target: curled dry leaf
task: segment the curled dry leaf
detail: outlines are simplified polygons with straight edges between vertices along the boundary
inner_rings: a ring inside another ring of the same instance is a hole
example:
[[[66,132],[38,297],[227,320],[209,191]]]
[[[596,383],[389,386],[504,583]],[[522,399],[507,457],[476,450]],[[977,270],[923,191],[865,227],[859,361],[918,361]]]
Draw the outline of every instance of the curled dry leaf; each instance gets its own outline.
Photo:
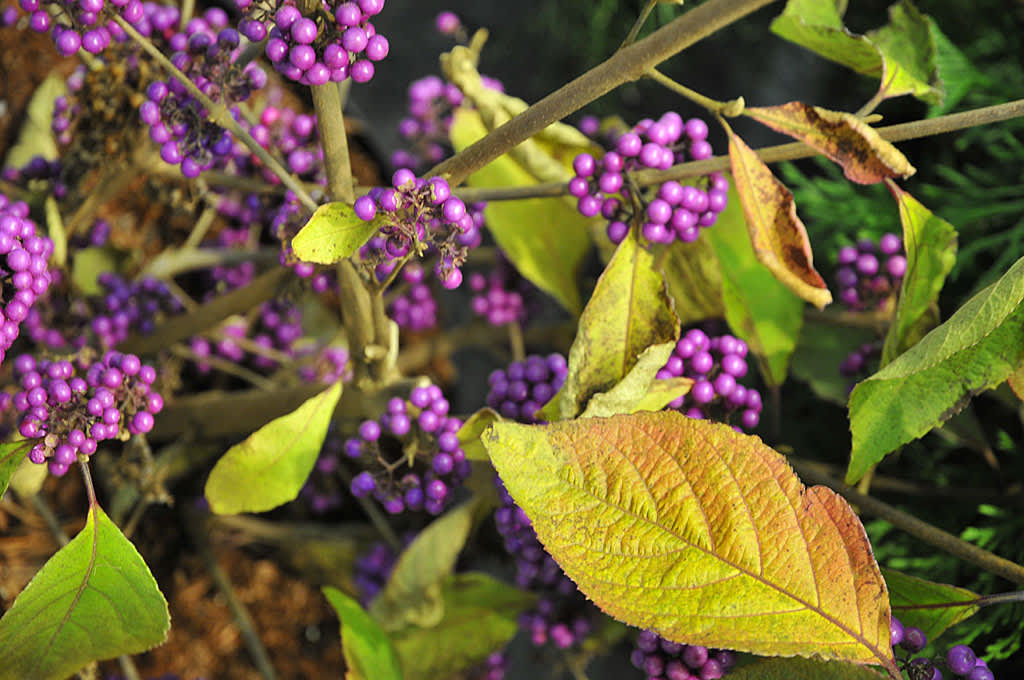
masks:
[[[813,257],[805,227],[797,215],[791,192],[775,178],[768,167],[742,139],[729,129],[729,152],[732,171],[743,208],[752,245],[758,260],[763,264],[785,285],[796,294],[819,308],[823,308],[833,300],[823,279],[813,266]]]
[[[843,168],[845,176],[851,181],[862,184],[874,184],[889,178],[907,178],[917,171],[896,147],[884,139],[873,128],[851,113],[833,111],[795,101],[780,106],[747,108],[746,113],[759,122],[777,131],[802,141],[820,152]]]

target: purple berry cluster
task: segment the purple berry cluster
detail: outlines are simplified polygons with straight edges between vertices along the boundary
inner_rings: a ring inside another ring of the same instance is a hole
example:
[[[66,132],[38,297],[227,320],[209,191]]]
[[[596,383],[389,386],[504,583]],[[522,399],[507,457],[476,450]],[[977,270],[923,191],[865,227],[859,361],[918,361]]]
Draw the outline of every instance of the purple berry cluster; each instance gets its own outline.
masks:
[[[209,373],[211,366],[203,360],[214,355],[239,364],[245,362],[261,372],[273,371],[279,367],[278,357],[282,355],[295,357],[295,344],[303,335],[300,309],[284,299],[276,299],[264,303],[259,307],[258,314],[252,319],[233,317],[219,327],[219,337],[212,340],[204,336],[194,336],[189,343],[197,362],[197,368],[201,374]]]
[[[876,244],[872,239],[861,239],[856,246],[845,246],[839,250],[837,260],[839,267],[836,273],[836,281],[839,287],[839,299],[846,306],[855,311],[869,310],[885,303],[892,293],[898,289],[907,269],[907,260],[903,251],[902,239],[897,234],[885,233]]]
[[[469,285],[474,294],[471,303],[471,308],[475,314],[482,317],[491,325],[497,326],[513,323],[524,324],[535,307],[537,289],[525,279],[505,257],[499,257],[497,264],[485,274],[478,272],[470,274]]]
[[[211,169],[218,160],[224,161],[234,151],[234,142],[230,133],[212,121],[206,108],[175,77],[165,81],[155,81],[148,86],[145,100],[139,107],[140,118],[150,129],[150,138],[160,146],[160,157],[168,164],[180,166],[182,174],[187,178],[195,178],[204,170]],[[266,73],[253,61],[243,65],[237,60],[241,52],[239,32],[227,26],[227,15],[221,9],[212,9],[188,22],[185,32],[171,36],[170,47],[175,50],[170,61],[191,79],[203,93],[212,100],[229,105],[248,99],[253,91],[263,88],[267,82]],[[236,107],[231,112],[236,118],[241,117]]]
[[[497,369],[489,375],[489,391],[486,398],[486,404],[500,413],[503,417],[527,424],[537,423],[536,414],[561,388],[567,375],[567,362],[562,355],[555,353],[545,357],[537,355],[528,356],[524,361],[514,362],[504,369]]]
[[[351,379],[353,374],[348,350],[344,347],[338,346],[327,346],[320,350],[312,361],[299,367],[298,374],[301,379],[308,382],[320,382],[326,384],[331,384],[340,380],[347,381]]]
[[[29,14],[29,29],[40,33],[49,32],[61,56],[72,56],[80,49],[95,55],[99,54],[115,41],[125,40],[126,36],[123,30],[113,21],[112,16],[117,13],[130,24],[137,24],[144,18],[145,10],[142,0],[19,0],[20,7]]]
[[[434,295],[427,281],[426,273],[419,262],[411,262],[401,269],[400,278],[409,288],[390,301],[388,308],[389,315],[400,328],[414,332],[428,330],[436,327],[438,322],[437,312],[438,308]]]
[[[465,676],[468,680],[503,680],[507,671],[508,661],[504,651],[496,651],[491,654],[481,663],[473,667],[466,671]]]
[[[353,580],[358,591],[361,604],[365,607],[369,605],[386,583],[398,559],[398,553],[385,542],[376,542],[367,551],[355,558]]]
[[[431,75],[412,82],[408,89],[408,110],[410,115],[401,120],[398,127],[399,135],[411,145],[411,150],[398,149],[391,158],[392,165],[399,168],[417,169],[423,166],[440,162],[450,150],[448,133],[452,120],[452,113],[463,101],[463,94],[455,84],[445,83],[439,76]]]
[[[569,193],[578,199],[577,208],[586,217],[601,216],[608,221],[607,234],[612,242],[618,244],[625,238],[634,219],[642,222],[641,235],[651,243],[693,242],[698,238],[700,228],[712,226],[727,204],[728,182],[721,173],[713,173],[694,186],[684,185],[672,180],[664,182],[656,189],[636,195],[628,180],[628,172],[643,169],[666,169],[684,160],[699,160],[711,157],[712,149],[707,140],[708,128],[704,121],[694,118],[684,122],[679,114],[669,111],[657,121],[646,119],[613,140],[613,149],[597,160],[589,153],[578,154],[573,163],[575,175],[569,184]],[[634,214],[634,199],[644,205],[643,214]]]
[[[374,63],[383,60],[389,53],[389,41],[376,31],[371,19],[382,11],[385,0],[362,0],[339,3],[323,0],[311,16],[304,16],[291,0],[236,0],[236,5],[247,14],[239,24],[240,33],[255,43],[267,39],[265,53],[275,69],[293,81],[313,86],[350,79],[359,83],[367,82],[374,77]]]
[[[863,343],[859,348],[852,352],[839,363],[839,373],[845,377],[854,378],[865,377],[872,372],[871,368],[881,356],[883,345],[882,341]]]
[[[50,473],[62,476],[81,453],[88,456],[95,452],[98,442],[108,439],[125,438],[130,434],[143,434],[153,429],[154,417],[163,407],[163,398],[150,388],[157,377],[155,368],[142,363],[136,355],[107,352],[98,360],[92,361],[82,356],[73,361],[51,361],[21,354],[14,361],[14,375],[22,389],[13,395],[12,405],[20,415],[18,430],[23,437],[35,441],[27,455],[37,465],[48,461]]]
[[[495,521],[506,550],[515,561],[515,582],[520,588],[538,593],[540,597],[536,607],[520,616],[520,627],[528,632],[534,645],[542,646],[550,640],[559,648],[568,648],[578,644],[590,633],[599,614],[541,545],[525,512],[517,506],[500,480],[496,479],[501,505],[495,512]],[[493,371],[489,377],[490,389],[486,403],[500,412],[502,416],[529,424],[541,422],[536,417],[537,411],[556,394],[564,382],[567,374],[567,363],[559,353],[546,356],[532,355],[503,369]]]
[[[600,612],[582,594],[540,543],[525,512],[517,506],[499,479],[496,479],[501,505],[495,512],[495,521],[506,550],[515,562],[515,584],[522,589],[537,593],[540,597],[535,608],[522,614],[519,620],[520,628],[527,632],[534,646],[544,646],[549,640],[560,648],[565,649],[581,643],[592,630]]]
[[[343,444],[332,422],[329,428],[318,458],[310,475],[300,492],[299,496],[314,515],[321,515],[338,509],[342,504],[342,488],[339,482],[337,473],[341,460]]]
[[[267,105],[262,111],[258,122],[249,128],[249,132],[260,145],[275,152],[285,159],[286,167],[304,181],[321,183],[325,181],[323,165],[323,151],[320,146],[315,116],[300,113],[286,106]],[[241,172],[261,172],[263,180],[275,185],[280,184],[280,179],[274,174],[258,165],[258,158],[246,154],[246,166],[236,159],[236,165]]]
[[[739,381],[749,372],[746,359],[748,348],[745,342],[727,334],[710,337],[701,329],[690,329],[678,342],[666,365],[655,376],[660,379],[687,377],[695,381],[688,393],[669,404],[670,408],[678,409],[691,418],[706,418],[728,423],[734,414],[739,413],[739,429],[751,430],[758,425],[763,404],[760,393],[755,388],[744,386]]]
[[[37,299],[47,293],[51,282],[48,260],[53,251],[53,244],[49,238],[38,234],[36,225],[29,217],[29,206],[23,202],[12,202],[4,195],[0,193],[0,364],[19,334],[21,325],[29,316]]]
[[[374,496],[389,514],[423,510],[433,515],[439,515],[453,498],[453,491],[470,475],[470,465],[456,435],[463,421],[448,415],[450,406],[437,385],[415,387],[407,400],[395,397],[389,401],[386,412],[377,419],[364,421],[358,428],[358,433],[345,442],[344,449],[347,456],[359,462],[363,470],[352,479],[351,491],[355,497]]]
[[[735,662],[733,654],[725,650],[714,652],[702,646],[681,644],[667,640],[651,630],[644,630],[637,635],[636,645],[631,657],[632,664],[646,675],[647,680],[715,680],[723,677]]]
[[[891,643],[894,648],[898,648],[897,661],[901,669],[906,672],[909,680],[944,680],[944,671],[967,680],[994,680],[995,676],[984,661],[968,645],[957,645],[949,649],[945,657],[928,658],[924,657],[911,657],[927,647],[927,637],[919,627],[905,626],[893,616],[890,623]]]
[[[383,278],[391,274],[397,264],[410,255],[422,256],[429,250],[436,253],[437,261],[434,270],[442,286],[448,289],[458,288],[462,281],[461,265],[465,262],[469,249],[480,242],[480,224],[462,200],[452,194],[449,186],[443,178],[435,177],[428,180],[416,178],[411,170],[403,168],[395,172],[392,178],[392,188],[375,188],[368,194],[357,199],[354,205],[356,215],[367,222],[381,216],[384,222],[379,232],[379,239],[371,241],[360,250],[364,261],[375,267],[378,277]]]
[[[131,333],[147,334],[152,332],[161,317],[181,313],[184,308],[178,299],[174,297],[165,283],[152,277],[146,277],[130,282],[113,272],[103,272],[96,279],[102,291],[97,295],[73,300],[51,289],[46,305],[33,308],[24,322],[28,337],[38,345],[54,350],[79,350],[88,345],[111,348],[128,338]]]

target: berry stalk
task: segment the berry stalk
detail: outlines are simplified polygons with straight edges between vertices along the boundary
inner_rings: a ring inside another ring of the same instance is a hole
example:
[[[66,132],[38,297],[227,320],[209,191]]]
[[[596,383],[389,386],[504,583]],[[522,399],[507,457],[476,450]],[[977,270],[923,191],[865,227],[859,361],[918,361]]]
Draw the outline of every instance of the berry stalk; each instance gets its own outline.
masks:
[[[244,143],[261,162],[280,179],[283,184],[295,194],[305,207],[312,211],[318,207],[303,185],[290,173],[245,130],[231,115],[226,107],[213,101],[208,97],[158,49],[129,23],[119,16],[114,15],[114,21],[159,64],[186,88],[190,95],[200,101],[216,124],[228,130]]]

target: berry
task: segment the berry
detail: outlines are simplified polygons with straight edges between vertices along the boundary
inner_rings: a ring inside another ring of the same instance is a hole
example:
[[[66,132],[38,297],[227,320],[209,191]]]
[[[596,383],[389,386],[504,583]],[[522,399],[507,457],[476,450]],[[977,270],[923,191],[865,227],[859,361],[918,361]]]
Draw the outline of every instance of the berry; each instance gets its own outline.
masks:
[[[28,439],[35,440],[28,454],[32,461],[39,464],[49,461],[50,472],[58,476],[64,474],[80,454],[87,457],[94,453],[98,441],[149,432],[154,426],[154,415],[162,406],[162,400],[154,401],[149,382],[145,378],[152,367],[141,364],[137,357],[116,352],[108,352],[94,361],[82,355],[72,361],[52,361],[21,354],[15,361],[14,372],[22,390],[14,395],[12,402],[19,414],[19,432]]]
[[[657,374],[659,378],[688,377],[695,381],[688,393],[670,403],[669,407],[680,410],[690,417],[707,418],[729,422],[738,415],[740,427],[752,430],[759,422],[762,405],[760,394],[753,388],[747,387],[738,381],[749,372],[745,357],[748,350],[746,343],[728,334],[712,337],[698,329],[691,329],[681,337],[665,366]]]
[[[903,277],[906,273],[907,261],[903,253],[902,242],[899,236],[889,233],[882,236],[877,245],[872,239],[861,239],[856,246],[845,246],[837,252],[837,261],[836,282],[839,288],[839,299],[846,306],[855,311],[869,310],[884,305],[887,299],[899,289]]]
[[[710,146],[705,140],[708,126],[698,119],[693,119],[684,125],[678,114],[669,111],[658,121],[645,121],[610,141],[613,148],[597,161],[591,154],[579,154],[573,164],[575,175],[569,185],[569,193],[577,198],[577,208],[586,218],[600,215],[608,220],[607,233],[613,243],[620,243],[628,233],[628,226],[635,217],[632,206],[636,197],[643,206],[645,220],[640,232],[648,242],[669,244],[676,240],[691,242],[698,237],[700,227],[711,226],[726,206],[728,182],[719,172],[702,179],[699,186],[684,186],[675,181],[667,181],[634,197],[631,188],[624,183],[623,172],[647,168],[664,169],[688,158],[683,148],[688,143],[691,160],[711,156]]]
[[[440,514],[453,500],[456,490],[469,475],[470,467],[455,433],[462,424],[460,420],[447,416],[448,402],[435,386],[414,387],[408,399],[395,398],[388,403],[387,411],[375,420],[363,421],[356,435],[345,441],[342,447],[348,458],[356,461],[364,469],[352,478],[351,491],[357,497],[373,496],[389,514],[423,510],[432,515]]]

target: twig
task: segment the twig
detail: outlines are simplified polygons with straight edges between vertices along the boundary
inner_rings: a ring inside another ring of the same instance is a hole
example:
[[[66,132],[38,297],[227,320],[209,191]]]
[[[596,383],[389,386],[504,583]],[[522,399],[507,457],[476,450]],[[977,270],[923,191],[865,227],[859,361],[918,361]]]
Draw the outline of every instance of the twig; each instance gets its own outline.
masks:
[[[357,501],[381,536],[396,553],[401,553],[403,546],[394,530],[388,523],[384,515],[369,497],[361,496],[356,496]],[[337,472],[347,487],[351,485],[352,478],[344,467],[339,467]]]
[[[153,354],[180,341],[212,328],[231,315],[245,312],[262,302],[274,296],[284,284],[286,277],[289,273],[287,269],[279,266],[259,276],[245,286],[222,295],[207,303],[202,305],[193,313],[173,317],[164,321],[149,335],[131,337],[119,345],[118,349],[123,352],[138,354]]]
[[[711,0],[698,6],[641,40],[620,50],[608,59],[541,100],[470,146],[430,170],[427,175],[446,175],[451,185],[461,184],[467,177],[510,149],[536,134],[551,124],[562,119],[623,84],[643,77],[649,70],[680,51],[764,6],[773,0]]]
[[[234,265],[246,262],[251,262],[258,265],[268,265],[278,263],[280,248],[263,248],[255,251],[226,248],[198,248],[189,250],[179,249],[169,249],[162,252],[151,260],[147,266],[140,273],[138,278],[149,276],[166,280],[181,273],[197,269],[210,268],[219,265]]]
[[[636,38],[658,1],[659,0],[649,0],[641,11],[626,37],[621,44],[619,50],[634,43]]]
[[[230,130],[272,172],[278,177],[287,188],[291,190],[307,209],[314,210],[319,206],[313,199],[299,180],[290,173],[237,122],[225,106],[213,101],[202,92],[190,78],[173,65],[169,59],[133,26],[122,17],[115,13],[113,18],[123,30],[159,64],[174,77],[202,104],[211,120],[223,128]]]
[[[67,545],[70,539],[63,530],[58,519],[44,499],[38,494],[32,494],[31,501],[34,510],[41,516],[50,532],[60,547]]]
[[[830,488],[866,514],[881,518],[922,541],[939,548],[963,560],[1019,585],[1024,585],[1024,567],[976,546],[881,501],[863,494],[835,479],[797,461],[791,460],[789,462],[805,483],[821,484]]]
[[[728,117],[735,117],[743,113],[745,106],[743,96],[729,101],[718,101],[705,96],[665,75],[653,67],[647,74],[650,78],[674,92],[681,95],[706,109],[713,114]]]
[[[978,126],[1000,122],[1024,116],[1024,98],[1006,103],[938,117],[876,128],[880,136],[888,141],[896,142],[948,133]],[[478,202],[561,196],[569,194],[567,184],[552,182],[521,187],[483,188],[458,188],[452,192],[466,202]],[[633,173],[633,179],[641,186],[659,184],[668,180],[684,180],[730,169],[730,162],[727,154],[703,160],[686,162],[665,170],[644,170]],[[818,151],[800,141],[756,149],[758,157],[766,163],[773,163],[799,159],[820,155]]]
[[[204,560],[216,586],[224,597],[231,611],[244,643],[252,658],[255,666],[265,680],[276,680],[277,676],[268,654],[260,639],[245,605],[237,598],[228,576],[218,562],[204,533],[206,524],[193,513],[186,522],[186,526]]]
[[[224,373],[243,379],[259,389],[266,391],[272,391],[276,385],[270,380],[251,370],[239,365],[232,361],[215,356],[200,356],[186,346],[180,345],[175,345],[170,348],[171,353],[176,356],[190,360],[197,363],[204,363]]]

